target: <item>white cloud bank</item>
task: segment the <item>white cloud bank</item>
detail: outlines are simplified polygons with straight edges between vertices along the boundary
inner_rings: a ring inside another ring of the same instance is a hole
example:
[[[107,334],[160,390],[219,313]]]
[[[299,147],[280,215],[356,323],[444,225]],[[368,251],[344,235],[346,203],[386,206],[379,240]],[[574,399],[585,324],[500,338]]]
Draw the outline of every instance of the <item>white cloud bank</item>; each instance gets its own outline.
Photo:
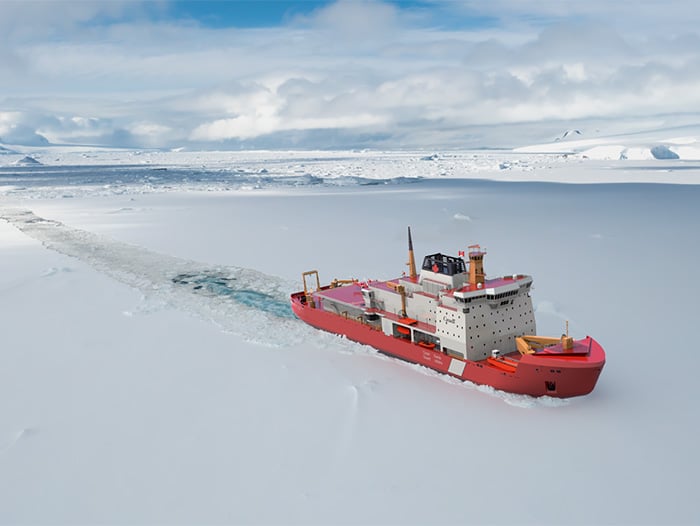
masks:
[[[417,10],[380,2],[340,0],[278,27],[212,29],[190,22],[148,18],[154,9],[167,13],[167,3],[110,2],[46,3],[30,11],[23,2],[0,2],[0,28],[9,36],[0,47],[0,141],[11,145],[43,141],[121,146],[243,146],[286,147],[369,146],[388,147],[513,146],[551,139],[574,122],[598,128],[627,121],[637,127],[640,117],[652,116],[664,126],[698,123],[694,113],[700,106],[700,18],[692,2],[601,3],[528,3],[526,11],[521,2],[448,2]],[[486,17],[489,22],[470,27],[466,16]]]

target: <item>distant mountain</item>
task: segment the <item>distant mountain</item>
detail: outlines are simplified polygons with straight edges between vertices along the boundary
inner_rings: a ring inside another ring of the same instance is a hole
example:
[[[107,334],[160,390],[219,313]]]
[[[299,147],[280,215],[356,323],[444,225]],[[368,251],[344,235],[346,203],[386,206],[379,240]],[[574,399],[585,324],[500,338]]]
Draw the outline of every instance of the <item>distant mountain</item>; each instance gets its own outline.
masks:
[[[30,156],[25,156],[25,157],[19,160],[15,161],[15,165],[31,166],[36,165],[41,165],[42,163],[34,158]]]
[[[576,128],[568,130],[555,140],[549,143],[535,144],[516,148],[512,151],[523,153],[559,153],[563,155],[575,155],[582,159],[643,161],[658,160],[664,161],[683,160],[700,160],[700,124],[690,124],[682,126],[656,127],[649,129],[636,129],[632,127],[621,133],[617,130],[609,135],[601,134],[596,130],[593,136],[586,135]]]

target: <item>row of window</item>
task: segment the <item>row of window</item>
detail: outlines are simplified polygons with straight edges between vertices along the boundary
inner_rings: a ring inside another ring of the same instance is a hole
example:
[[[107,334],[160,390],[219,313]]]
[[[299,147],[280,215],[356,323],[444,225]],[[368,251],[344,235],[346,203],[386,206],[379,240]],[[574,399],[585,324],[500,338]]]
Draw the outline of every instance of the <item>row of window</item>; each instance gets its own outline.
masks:
[[[477,331],[481,328],[479,327],[487,328],[487,327],[486,323],[482,325],[477,325],[472,329],[471,325],[469,328],[469,331]],[[518,330],[518,327],[519,326],[515,325],[511,327],[509,326],[505,327],[501,330],[510,331],[514,331]]]
[[[488,300],[495,300],[507,297],[518,295],[520,291],[518,290],[511,291],[497,294],[486,294],[465,298],[461,298],[455,295],[455,298],[458,302],[469,303],[481,300],[485,298]]]
[[[493,295],[491,294],[487,294],[486,296],[487,300],[492,300],[499,299],[516,295],[519,293],[519,290],[513,290],[511,291]]]

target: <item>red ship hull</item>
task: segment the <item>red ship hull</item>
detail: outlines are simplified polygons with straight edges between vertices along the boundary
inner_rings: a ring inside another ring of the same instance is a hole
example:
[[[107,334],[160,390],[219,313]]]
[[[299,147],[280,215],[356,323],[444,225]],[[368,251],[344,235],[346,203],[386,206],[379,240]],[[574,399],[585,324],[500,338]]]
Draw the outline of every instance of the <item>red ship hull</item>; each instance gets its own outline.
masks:
[[[291,306],[297,317],[313,327],[344,336],[351,340],[374,347],[382,353],[431,368],[439,372],[478,384],[487,385],[499,390],[538,397],[544,395],[561,398],[585,395],[593,390],[605,363],[605,353],[601,346],[590,336],[575,342],[576,348],[583,348],[587,352],[571,354],[561,353],[509,354],[507,363],[489,359],[480,361],[462,360],[403,339],[390,336],[365,323],[309,306],[302,291],[291,295]]]

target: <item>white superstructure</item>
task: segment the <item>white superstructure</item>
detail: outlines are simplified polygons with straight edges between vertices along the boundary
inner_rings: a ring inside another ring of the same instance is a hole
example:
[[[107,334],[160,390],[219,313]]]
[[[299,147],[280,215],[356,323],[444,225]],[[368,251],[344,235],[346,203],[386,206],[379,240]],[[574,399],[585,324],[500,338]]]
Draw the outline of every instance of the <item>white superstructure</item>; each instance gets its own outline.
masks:
[[[453,356],[476,361],[486,359],[495,349],[507,354],[516,351],[515,337],[536,333],[535,320],[529,291],[532,283],[531,276],[516,275],[486,280],[483,271],[483,252],[475,245],[469,252],[469,269],[462,258],[437,254],[425,256],[419,277],[408,276],[386,282],[371,282],[361,285],[364,302],[364,315],[378,323],[386,334],[397,336],[403,335],[412,341],[423,342]]]

